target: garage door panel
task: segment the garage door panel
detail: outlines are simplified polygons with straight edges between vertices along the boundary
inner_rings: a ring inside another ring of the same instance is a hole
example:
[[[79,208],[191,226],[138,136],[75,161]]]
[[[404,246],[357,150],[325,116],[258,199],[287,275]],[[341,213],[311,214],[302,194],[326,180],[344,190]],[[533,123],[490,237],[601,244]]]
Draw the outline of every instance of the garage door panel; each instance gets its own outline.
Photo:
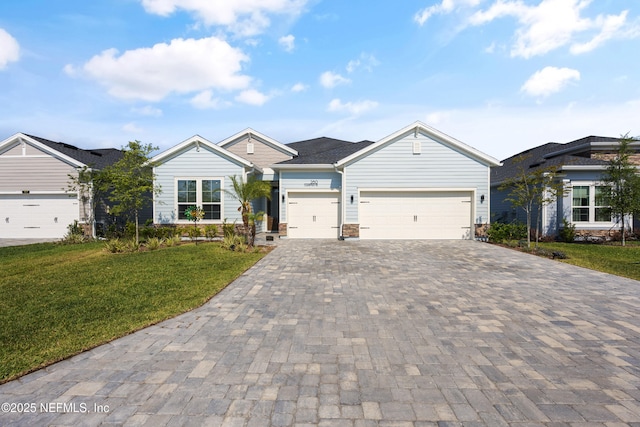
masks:
[[[76,198],[65,195],[4,195],[0,196],[0,210],[2,218],[0,218],[0,237],[7,238],[61,238],[67,233],[69,224],[79,220],[79,205]]]
[[[306,193],[290,193],[288,199],[289,199],[287,216],[288,220],[288,237],[293,238],[337,238],[339,234],[339,195],[335,193],[310,192]]]
[[[360,239],[471,239],[471,192],[431,192],[423,191],[369,192],[363,191],[361,195],[360,214]]]

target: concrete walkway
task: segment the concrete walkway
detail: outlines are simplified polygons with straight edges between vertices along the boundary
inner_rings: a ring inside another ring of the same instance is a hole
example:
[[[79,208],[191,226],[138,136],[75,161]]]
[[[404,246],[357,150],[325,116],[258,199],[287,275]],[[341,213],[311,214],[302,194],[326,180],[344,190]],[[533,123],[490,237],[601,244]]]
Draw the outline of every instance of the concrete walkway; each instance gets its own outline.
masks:
[[[32,413],[0,413],[0,425],[30,425],[269,426],[309,425],[332,426],[607,426],[640,425],[640,283],[543,259],[478,242],[390,242],[284,241],[270,254],[202,308],[131,335],[0,387],[0,401],[5,409],[28,410]]]

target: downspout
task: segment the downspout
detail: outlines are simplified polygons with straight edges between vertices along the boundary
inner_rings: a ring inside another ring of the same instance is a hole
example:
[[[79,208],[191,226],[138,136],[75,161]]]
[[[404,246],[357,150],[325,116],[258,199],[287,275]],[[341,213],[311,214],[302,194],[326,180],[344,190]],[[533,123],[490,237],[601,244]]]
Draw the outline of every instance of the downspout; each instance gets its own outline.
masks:
[[[345,177],[344,170],[339,170],[334,162],[334,171],[341,175],[341,186],[340,195],[341,199],[340,204],[341,205],[339,231],[339,240],[344,240],[343,230],[346,207],[345,190]]]

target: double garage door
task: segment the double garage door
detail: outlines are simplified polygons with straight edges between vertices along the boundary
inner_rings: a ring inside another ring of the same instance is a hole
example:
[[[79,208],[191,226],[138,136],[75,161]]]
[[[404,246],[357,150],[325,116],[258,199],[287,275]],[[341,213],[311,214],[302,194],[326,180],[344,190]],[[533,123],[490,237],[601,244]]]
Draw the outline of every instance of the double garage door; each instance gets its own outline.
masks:
[[[0,238],[62,238],[68,231],[67,227],[75,221],[79,220],[79,207],[77,198],[66,194],[46,195],[18,194],[14,195],[0,195]]]
[[[470,239],[472,235],[473,216],[472,201],[472,192],[468,191],[362,191],[360,195],[359,209],[360,239]],[[289,193],[288,212],[288,238],[335,238],[339,237],[340,195],[335,192],[301,192]]]
[[[446,191],[397,191],[393,192],[381,191],[363,191],[360,195],[359,211],[360,223],[360,239],[470,239],[472,222],[472,192]]]

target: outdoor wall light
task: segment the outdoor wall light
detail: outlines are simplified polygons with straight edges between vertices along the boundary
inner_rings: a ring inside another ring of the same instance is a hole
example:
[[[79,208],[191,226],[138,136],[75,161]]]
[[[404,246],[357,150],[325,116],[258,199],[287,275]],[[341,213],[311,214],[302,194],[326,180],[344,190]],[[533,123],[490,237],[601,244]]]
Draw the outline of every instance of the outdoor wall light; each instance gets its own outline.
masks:
[[[481,203],[483,203],[485,199],[485,195],[483,195],[485,194],[481,195],[480,200]]]
[[[350,197],[350,202],[353,203],[354,201],[354,197],[352,194]]]
[[[282,201],[284,204],[285,200],[285,196],[283,193],[282,197]]]

